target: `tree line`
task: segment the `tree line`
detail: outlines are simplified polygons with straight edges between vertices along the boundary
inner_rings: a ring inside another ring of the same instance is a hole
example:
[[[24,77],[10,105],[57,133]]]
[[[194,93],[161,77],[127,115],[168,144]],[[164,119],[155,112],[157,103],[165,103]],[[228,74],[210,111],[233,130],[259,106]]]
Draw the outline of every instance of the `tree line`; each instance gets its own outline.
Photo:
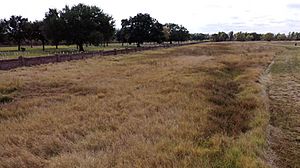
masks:
[[[8,19],[0,19],[0,44],[17,44],[19,52],[21,49],[21,44],[29,41],[32,48],[32,42],[40,42],[43,46],[43,50],[45,50],[45,44],[50,44],[55,45],[57,49],[60,43],[70,45],[75,43],[80,51],[84,51],[83,45],[106,45],[113,40],[114,40],[124,43],[135,43],[138,47],[145,42],[152,42],[161,43],[165,41],[184,41],[189,40],[190,35],[188,31],[185,27],[172,23],[163,25],[149,15],[140,13],[133,17],[122,20],[122,27],[119,31],[115,29],[115,22],[112,16],[103,12],[103,10],[98,7],[85,5],[80,3],[71,7],[67,6],[61,10],[54,9],[50,9],[46,12],[43,20],[31,22],[21,16],[12,16]]]
[[[259,41],[263,40],[267,41],[278,40],[300,40],[300,32],[292,32],[287,35],[278,33],[278,34],[269,33],[263,34],[255,33],[239,32],[235,33],[232,31],[228,33],[220,32],[213,34],[208,34],[198,33],[190,34],[189,32],[184,26],[173,23],[162,24],[157,20],[149,15],[140,13],[133,17],[130,17],[121,21],[121,28],[116,31],[115,22],[112,16],[104,12],[103,10],[96,6],[89,6],[80,3],[71,7],[65,6],[62,10],[52,9],[45,13],[44,20],[31,22],[21,16],[12,16],[8,19],[0,19],[0,44],[5,44],[9,45],[14,44],[18,44],[18,50],[21,51],[21,46],[25,41],[30,43],[32,48],[32,42],[38,42],[43,45],[43,50],[45,50],[45,45],[50,44],[55,45],[57,49],[61,43],[69,45],[73,44],[77,45],[79,51],[84,51],[83,45],[107,46],[109,42],[114,41],[124,43],[135,44],[139,47],[146,42],[154,42],[160,44],[164,42],[168,42],[172,44],[174,42],[181,42],[190,40],[197,41],[213,41],[217,42],[222,41]]]
[[[50,9],[45,15],[44,19],[41,21],[30,22],[27,18],[23,18],[22,16],[12,16],[8,19],[0,20],[0,43],[11,42],[18,45],[18,49],[20,52],[20,47],[23,41],[27,40],[31,41],[40,41],[43,46],[43,50],[45,49],[44,46],[46,42],[49,42],[57,47],[61,42],[65,42],[67,44],[76,44],[80,51],[84,51],[83,46],[85,44],[91,44],[98,45],[107,42],[111,40],[114,34],[115,30],[115,22],[111,16],[103,12],[103,10],[95,6],[88,6],[83,4],[79,4],[72,7],[66,6],[61,10],[54,9]]]
[[[123,19],[121,22],[122,28],[116,32],[116,40],[123,43],[137,43],[138,47],[145,42],[155,42],[159,44],[166,41],[172,43],[173,41],[177,42],[181,42],[185,41],[190,40],[190,35],[188,30],[184,26],[173,23],[168,23],[163,25],[153,18],[148,14],[139,13],[135,16],[128,19]]]
[[[298,32],[291,32],[286,35],[287,34],[281,33],[276,34],[270,33],[261,34],[254,32],[250,33],[246,32],[238,32],[234,34],[234,32],[232,31],[228,33],[228,34],[224,32],[220,32],[215,34],[205,36],[212,41],[216,42],[225,41],[293,41],[300,40],[300,33]]]

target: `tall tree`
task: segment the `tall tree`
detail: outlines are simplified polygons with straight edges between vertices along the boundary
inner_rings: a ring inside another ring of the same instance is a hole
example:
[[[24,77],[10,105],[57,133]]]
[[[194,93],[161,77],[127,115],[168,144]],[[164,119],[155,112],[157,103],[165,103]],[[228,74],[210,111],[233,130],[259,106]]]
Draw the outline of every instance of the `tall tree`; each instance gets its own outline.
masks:
[[[168,23],[164,25],[169,29],[170,33],[169,41],[171,45],[173,42],[174,41],[179,41],[178,33],[179,31],[179,25],[178,25],[174,23]]]
[[[287,40],[300,40],[300,33],[298,32],[291,32],[289,33],[287,38],[289,39]]]
[[[282,34],[278,33],[275,37],[275,39],[279,41],[283,41],[287,39],[287,36],[284,34]]]
[[[191,40],[198,41],[207,40],[210,38],[208,37],[209,35],[201,33],[194,33],[196,34],[191,34]]]
[[[172,43],[172,41],[181,42],[179,41],[184,41],[188,40],[190,36],[189,32],[184,26],[180,25],[180,26],[176,24],[172,23],[166,23],[168,24],[164,25],[170,29],[170,36],[169,40],[171,45]]]
[[[210,37],[213,39],[211,40],[217,42],[221,41],[225,41],[230,38],[229,37],[225,32],[219,32],[218,34],[214,34]]]
[[[94,31],[90,33],[88,41],[89,43],[94,45],[96,46],[100,46],[98,45],[104,42],[104,37],[103,33],[102,33],[98,31]]]
[[[65,32],[65,26],[60,16],[59,11],[56,10],[58,9],[49,9],[49,10],[45,15],[45,17],[43,21],[43,28],[46,36],[48,40],[50,40],[56,47],[57,50],[59,43],[63,40]]]
[[[125,39],[123,35],[123,33],[121,29],[117,29],[116,32],[115,37],[117,41],[122,43],[122,47],[124,45]]]
[[[0,20],[0,43],[1,43],[5,42],[6,38],[5,39],[6,35],[5,24],[4,20]]]
[[[171,31],[169,27],[165,25],[163,27],[164,40],[166,41],[170,41]]]
[[[21,16],[13,16],[15,15],[11,16],[9,20],[5,20],[6,30],[9,37],[15,41],[18,45],[18,51],[20,51],[21,42],[25,39],[26,35],[26,24],[28,23],[28,19]]]
[[[262,34],[259,34],[255,32],[249,34],[253,36],[253,41],[260,41],[262,38]]]
[[[83,4],[79,4],[70,8],[67,6],[63,9],[61,13],[61,17],[64,23],[66,29],[65,34],[65,39],[67,42],[77,44],[79,47],[79,51],[84,51],[83,45],[91,42],[91,36],[93,35],[102,33],[104,40],[108,40],[113,37],[114,33],[114,22],[112,18],[108,15],[104,13],[101,9],[95,6],[88,6]]]
[[[30,41],[31,48],[33,48],[33,45],[32,44],[34,39],[35,39],[34,35],[33,24],[32,22],[27,22],[26,26],[25,24],[25,29],[26,39]]]
[[[244,36],[246,36],[245,40],[248,41],[254,41],[254,36],[251,34],[248,33]]]
[[[156,42],[160,44],[165,40],[165,38],[163,30],[163,25],[158,22],[155,22],[152,27],[150,31],[151,32],[150,35],[151,39],[150,37],[149,42]]]
[[[274,40],[274,34],[272,33],[267,33],[263,35],[263,40],[268,41],[270,41]]]
[[[163,37],[163,27],[156,19],[152,18],[149,14],[144,14],[140,13],[135,16],[128,19],[123,19],[122,22],[122,27],[121,31],[126,33],[124,33],[125,36],[128,32],[129,38],[129,43],[137,43],[138,48],[139,46],[145,42],[153,41],[154,42],[161,42]]]
[[[187,30],[188,29],[183,26],[181,24],[179,27],[179,41],[182,41],[180,42],[189,40],[190,36],[189,31]]]
[[[40,40],[42,42],[43,50],[44,51],[45,49],[46,35],[45,36],[44,22],[40,21],[35,21],[34,23],[33,21],[32,28],[33,32],[33,36],[35,40]]]
[[[109,15],[104,13],[102,19],[101,17],[100,23],[99,32],[97,33],[101,33],[103,38],[104,46],[106,42],[107,47],[108,46],[108,42],[111,41],[115,33],[115,22],[112,17],[113,16],[109,16]],[[97,7],[93,7],[91,8],[95,10],[96,11],[97,11]]]
[[[225,32],[224,32],[219,32],[218,34],[219,38],[219,41],[225,41],[230,38],[229,37]]]
[[[216,34],[212,34],[211,36],[211,40],[215,42],[218,42],[219,41],[219,37],[218,34],[214,33]]]
[[[130,24],[128,20],[127,19],[123,19],[122,21],[121,19],[121,24],[122,28],[118,31],[117,32],[117,37],[118,41],[122,42],[122,47],[123,45],[123,43],[132,43],[129,41],[130,35]]]
[[[235,32],[231,31],[228,33],[229,39],[229,41],[233,41],[234,39],[234,33]]]
[[[234,34],[235,40],[238,41],[245,41],[246,39],[246,34],[242,32],[237,32],[239,33]]]

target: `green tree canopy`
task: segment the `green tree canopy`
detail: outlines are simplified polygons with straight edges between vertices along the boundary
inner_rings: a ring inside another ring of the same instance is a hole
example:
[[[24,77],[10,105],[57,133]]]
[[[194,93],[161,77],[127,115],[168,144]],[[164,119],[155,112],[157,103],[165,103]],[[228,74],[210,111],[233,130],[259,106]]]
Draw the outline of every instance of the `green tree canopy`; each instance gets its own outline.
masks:
[[[45,17],[43,21],[44,27],[44,29],[43,27],[47,39],[49,40],[58,48],[59,43],[64,39],[65,31],[65,26],[63,20],[61,19],[59,11],[56,10],[58,9],[49,9],[49,10],[45,15]]]
[[[179,42],[181,41],[185,41],[189,39],[190,37],[189,31],[184,27],[184,26],[173,23],[168,23],[164,25],[170,29],[170,36],[169,40],[171,44],[172,42],[173,41]]]
[[[262,34],[259,34],[255,32],[253,32],[249,34],[253,36],[253,41],[260,41],[262,38]]]
[[[224,32],[220,32],[217,34],[213,34],[211,37],[213,41],[217,42],[221,41],[225,41],[229,39],[229,36]]]
[[[234,39],[234,32],[232,31],[231,30],[228,34],[229,38],[228,36],[229,40],[229,41],[233,41]]]
[[[26,38],[26,26],[28,22],[28,19],[21,16],[13,16],[15,15],[11,16],[9,20],[5,20],[5,25],[6,31],[8,36],[18,44],[18,50],[20,51],[21,42]]]
[[[128,19],[123,19],[122,22],[122,29],[120,30],[123,37],[122,39],[125,40],[127,37],[129,43],[137,43],[138,47],[145,42],[158,42],[158,43],[162,42],[162,41],[164,37],[163,30],[163,25],[160,24],[156,19],[152,18],[149,14],[144,14],[140,13],[135,16]]]
[[[129,39],[130,37],[130,25],[128,20],[127,19],[123,19],[122,21],[121,19],[121,24],[122,28],[121,29],[117,31],[117,40],[123,43],[130,43]]]
[[[246,34],[242,32],[237,32],[239,33],[234,34],[234,37],[236,41],[245,41],[246,39]]]
[[[26,39],[31,41],[32,42],[34,40],[39,41],[39,40],[41,41],[43,46],[43,50],[45,49],[44,47],[46,39],[45,33],[44,30],[44,25],[42,21],[36,21],[34,22],[27,22],[26,27]],[[31,42],[31,46],[32,48],[32,44]]]
[[[289,33],[287,38],[289,39],[287,40],[300,40],[300,33],[296,32],[291,32]]]
[[[284,34],[282,34],[278,33],[277,35],[276,33],[275,39],[279,41],[282,41],[287,40],[287,36]]]
[[[196,41],[208,40],[209,39],[209,35],[207,34],[199,33],[195,33],[190,35],[190,39]]]
[[[0,18],[0,43],[6,42],[5,41],[6,33],[5,24],[4,20],[1,20]]]
[[[64,38],[67,42],[77,44],[79,47],[79,51],[84,51],[83,44],[89,43],[93,43],[98,42],[93,38],[90,37],[101,36],[106,41],[112,38],[114,34],[114,21],[110,15],[104,13],[100,8],[94,6],[88,6],[83,4],[79,4],[70,8],[67,6],[62,10],[61,14],[61,18],[63,22],[65,30],[64,34]]]
[[[270,41],[274,40],[274,34],[272,33],[267,33],[263,35],[263,40],[268,41]]]
[[[32,23],[33,36],[33,40],[34,39],[38,41],[39,39],[42,43],[43,49],[44,52],[45,49],[46,35],[45,36],[44,23],[41,21],[36,21]]]

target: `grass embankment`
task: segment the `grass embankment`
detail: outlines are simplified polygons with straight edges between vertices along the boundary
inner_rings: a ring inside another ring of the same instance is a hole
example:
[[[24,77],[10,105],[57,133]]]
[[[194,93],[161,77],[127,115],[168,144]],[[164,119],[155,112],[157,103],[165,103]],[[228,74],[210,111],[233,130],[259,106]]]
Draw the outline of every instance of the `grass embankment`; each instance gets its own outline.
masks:
[[[0,81],[1,95],[11,97],[12,101],[5,101],[0,106],[0,166],[5,167],[183,167],[266,167],[265,162],[261,159],[262,151],[266,144],[265,129],[268,124],[268,116],[261,92],[262,88],[258,82],[259,77],[279,49],[266,43],[209,43],[163,50],[149,51],[128,56],[120,57],[113,56],[27,68],[23,68],[6,72],[0,72]]]
[[[17,51],[17,47],[16,46],[10,47],[0,47],[0,59],[7,59],[18,58],[19,56],[28,57],[47,56],[55,54],[61,54],[74,53],[78,52],[78,50],[75,45],[69,45],[71,46],[63,45],[58,46],[58,49],[55,48],[55,46],[47,46],[49,45],[45,46],[45,51],[42,50],[42,46],[33,46],[33,49],[29,46],[21,46],[27,49],[23,52],[21,51]],[[117,49],[123,49],[126,47],[136,47],[133,45],[126,45],[126,43],[123,47],[122,44],[118,43],[113,43],[106,47],[98,46],[92,46],[84,47],[85,51],[89,52],[90,51],[110,50]]]

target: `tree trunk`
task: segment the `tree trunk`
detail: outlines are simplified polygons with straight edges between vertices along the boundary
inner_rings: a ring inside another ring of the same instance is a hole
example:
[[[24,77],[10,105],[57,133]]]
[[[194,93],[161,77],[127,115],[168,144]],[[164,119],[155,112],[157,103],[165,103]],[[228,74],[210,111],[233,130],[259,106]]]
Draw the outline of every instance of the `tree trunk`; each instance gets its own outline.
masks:
[[[141,47],[140,43],[138,41],[137,46],[137,47]]]
[[[172,41],[170,39],[170,44],[172,44]]]
[[[58,44],[56,44],[56,49],[58,49]]]
[[[106,43],[108,48],[109,45],[109,42]]]
[[[31,39],[31,48],[33,48],[33,43]]]
[[[45,41],[43,40],[42,39],[43,51],[45,51]]]
[[[84,52],[83,44],[79,44],[78,47],[79,45],[79,52]]]
[[[18,51],[22,50],[21,49],[21,45],[19,41],[18,43]]]

